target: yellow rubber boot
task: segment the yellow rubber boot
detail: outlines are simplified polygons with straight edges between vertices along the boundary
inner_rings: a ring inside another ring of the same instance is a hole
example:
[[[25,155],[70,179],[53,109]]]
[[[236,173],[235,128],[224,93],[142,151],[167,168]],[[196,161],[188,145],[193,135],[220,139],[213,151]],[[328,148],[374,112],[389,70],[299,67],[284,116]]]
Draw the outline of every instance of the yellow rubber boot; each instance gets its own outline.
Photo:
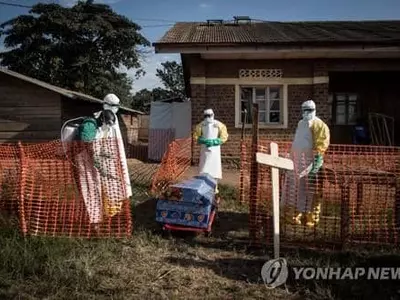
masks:
[[[295,225],[301,225],[302,223],[303,218],[304,220],[304,214],[302,213],[297,214],[294,218],[293,216],[292,223]]]
[[[313,211],[305,213],[303,218],[301,223],[309,227],[313,227],[317,225],[318,224],[320,220],[321,204],[317,204],[313,209]]]
[[[302,224],[307,226],[308,227],[314,227],[316,225],[313,219],[313,214],[312,212],[308,212],[304,214],[304,218],[302,220]]]
[[[315,206],[312,214],[312,218],[316,225],[317,224],[318,224],[320,220],[321,208],[321,204],[319,204]]]
[[[290,206],[286,206],[284,209],[283,221],[286,223],[294,225],[300,225],[301,223],[301,221],[302,213],[298,213],[295,207]]]

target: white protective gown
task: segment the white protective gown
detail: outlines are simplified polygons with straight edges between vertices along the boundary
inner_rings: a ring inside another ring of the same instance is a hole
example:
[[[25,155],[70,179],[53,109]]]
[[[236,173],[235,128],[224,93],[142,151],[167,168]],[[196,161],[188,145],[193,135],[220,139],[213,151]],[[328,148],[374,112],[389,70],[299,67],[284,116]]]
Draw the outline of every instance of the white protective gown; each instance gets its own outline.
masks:
[[[132,191],[130,183],[128,169],[122,137],[117,118],[116,119],[116,124],[107,128],[98,128],[95,140],[93,143],[93,151],[94,157],[84,150],[76,156],[76,160],[79,172],[79,181],[81,191],[89,217],[91,223],[100,223],[103,219],[104,214],[112,216],[119,212],[123,201],[132,196]],[[97,112],[94,117],[99,117],[100,112]],[[122,179],[117,175],[123,172]],[[113,138],[117,139],[115,144]],[[95,167],[95,165],[101,169]]]
[[[132,197],[132,188],[130,182],[130,177],[127,162],[125,149],[121,132],[117,115],[115,113],[116,123],[110,128],[112,129],[109,133],[105,132],[100,128],[96,136],[96,140],[103,138],[116,138],[118,147],[118,157],[114,154],[114,158],[113,156],[114,161],[120,160],[121,167],[123,174],[123,180],[125,184],[126,198]],[[99,113],[94,113],[97,118],[101,112],[97,112]]]
[[[101,182],[100,175],[98,171],[93,164],[93,159],[87,151],[83,151],[77,155],[75,159],[78,168],[79,174],[79,181],[80,191],[85,204],[86,210],[88,214],[90,223],[101,223],[103,216],[103,206],[102,201]]]
[[[221,153],[221,149],[220,145],[218,146],[206,147],[205,145],[201,145],[200,156],[199,169],[199,173],[207,173],[216,179],[222,179],[222,170]],[[215,139],[219,137],[219,133],[220,123],[218,120],[212,120],[211,122],[203,121],[201,125],[202,127],[202,136],[206,139]]]
[[[103,211],[103,206],[101,186],[101,179],[100,174],[98,170],[94,165],[94,160],[93,153],[88,152],[87,150],[83,150],[78,153],[75,157],[75,165],[78,169],[79,187],[89,218],[89,223],[99,223],[102,221],[104,212]],[[96,151],[93,143],[93,152],[97,152]],[[92,145],[88,145],[89,147]]]
[[[294,163],[294,171],[288,171],[285,180],[284,188],[282,192],[282,200],[281,204],[296,207],[299,212],[306,212],[311,210],[313,198],[313,189],[308,188],[308,174],[314,161],[313,144],[313,137],[310,125],[312,121],[301,120],[298,124],[291,150],[290,157]]]

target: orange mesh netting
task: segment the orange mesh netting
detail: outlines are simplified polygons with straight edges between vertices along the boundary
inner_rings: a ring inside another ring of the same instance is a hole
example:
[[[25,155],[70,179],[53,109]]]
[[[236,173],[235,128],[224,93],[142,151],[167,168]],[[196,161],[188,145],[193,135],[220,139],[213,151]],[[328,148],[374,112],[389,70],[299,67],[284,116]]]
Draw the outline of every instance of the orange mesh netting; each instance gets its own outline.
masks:
[[[175,133],[175,129],[157,129],[149,128],[149,140],[148,157],[150,160],[159,161],[162,159],[170,144],[174,141]]]
[[[18,210],[18,201],[19,185],[21,173],[19,153],[19,149],[14,145],[2,145],[0,148],[1,149],[0,154],[0,212],[3,212],[0,225],[5,221],[4,214],[6,215],[15,214]]]
[[[345,145],[331,145],[324,158],[324,165],[315,177],[302,176],[302,171],[313,162],[313,154],[290,153],[291,142],[277,142],[280,156],[292,158],[295,167],[294,171],[280,171],[280,183],[281,219],[280,223],[281,237],[284,242],[311,243],[317,245],[329,243],[345,245],[360,243],[383,244],[398,244],[400,208],[399,162],[400,148],[396,147]],[[242,157],[240,179],[240,201],[249,203],[250,214],[249,231],[251,239],[255,244],[270,243],[272,238],[272,199],[271,170],[269,166],[254,163],[252,159],[254,151],[270,154],[270,141],[259,141],[258,146],[252,149],[250,140],[246,140],[242,142]]]
[[[154,175],[152,181],[151,189],[152,193],[157,194],[163,191],[170,184],[180,178],[187,171],[191,164],[191,152],[192,138],[187,138],[185,139],[178,139],[169,144],[168,149],[165,153],[162,159],[160,166]]]
[[[0,145],[0,156],[1,183],[0,192],[0,212],[9,212],[18,216],[21,230],[24,234],[36,235],[82,237],[122,237],[131,235],[132,227],[130,204],[124,177],[126,170],[122,166],[116,139],[108,139],[90,143],[75,142],[62,144],[59,140],[46,143],[20,145]]]

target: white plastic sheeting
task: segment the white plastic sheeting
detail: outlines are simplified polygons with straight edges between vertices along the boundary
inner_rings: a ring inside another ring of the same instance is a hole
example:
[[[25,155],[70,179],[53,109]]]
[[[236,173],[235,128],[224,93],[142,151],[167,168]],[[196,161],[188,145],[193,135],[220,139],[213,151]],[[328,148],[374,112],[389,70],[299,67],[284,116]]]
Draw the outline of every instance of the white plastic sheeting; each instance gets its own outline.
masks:
[[[175,102],[171,103],[157,102],[152,102],[150,110],[149,133],[148,158],[155,161],[160,161],[168,148],[168,145],[175,139],[187,138],[191,136],[191,101],[186,102]]]

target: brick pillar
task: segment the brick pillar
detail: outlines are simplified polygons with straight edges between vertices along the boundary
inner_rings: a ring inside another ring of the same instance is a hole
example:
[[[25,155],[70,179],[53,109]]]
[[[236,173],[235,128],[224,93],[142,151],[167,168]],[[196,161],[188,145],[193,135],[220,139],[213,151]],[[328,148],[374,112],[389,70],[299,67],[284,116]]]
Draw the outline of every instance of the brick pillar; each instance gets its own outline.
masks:
[[[192,133],[195,129],[195,127],[202,119],[202,113],[205,108],[207,99],[206,90],[206,84],[191,84],[191,93],[192,129]],[[199,77],[206,78],[206,68],[205,61],[197,54],[193,54],[188,56],[190,67],[190,71],[191,77]],[[197,144],[193,143],[192,146],[192,164],[198,164],[200,148]]]
[[[192,131],[194,133],[195,127],[198,123],[202,121],[203,117],[202,113],[205,107],[206,103],[206,89],[205,85],[201,85],[195,84],[197,85],[191,85],[192,97],[191,96],[192,108]],[[193,142],[192,149],[192,164],[197,164],[199,159],[200,148],[198,144]]]
[[[331,124],[331,117],[332,119],[331,110],[331,104],[329,101],[329,83],[317,83],[313,85],[313,100],[315,101],[317,108],[317,114],[322,120],[328,124]],[[314,63],[313,77],[328,76],[328,66],[326,62],[322,61],[318,61]]]

